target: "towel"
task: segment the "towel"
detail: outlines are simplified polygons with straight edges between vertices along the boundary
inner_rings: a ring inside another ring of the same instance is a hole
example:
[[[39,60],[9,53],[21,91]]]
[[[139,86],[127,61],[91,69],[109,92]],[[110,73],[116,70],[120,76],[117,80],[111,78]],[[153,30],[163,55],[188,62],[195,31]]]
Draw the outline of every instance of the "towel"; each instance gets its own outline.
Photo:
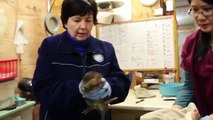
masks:
[[[140,120],[192,120],[191,115],[192,112],[197,109],[195,105],[193,104],[195,103],[190,103],[186,108],[180,109],[171,108],[161,109],[151,112],[145,114],[141,116],[140,115]]]

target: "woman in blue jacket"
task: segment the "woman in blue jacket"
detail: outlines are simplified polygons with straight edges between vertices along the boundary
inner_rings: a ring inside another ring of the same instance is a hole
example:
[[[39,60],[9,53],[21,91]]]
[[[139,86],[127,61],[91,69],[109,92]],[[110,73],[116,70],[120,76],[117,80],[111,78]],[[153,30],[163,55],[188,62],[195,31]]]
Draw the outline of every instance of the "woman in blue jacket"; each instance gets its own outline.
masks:
[[[95,71],[101,73],[105,82],[103,89],[108,89],[104,90],[101,89],[90,95],[86,96],[87,99],[98,100],[107,96],[110,96],[111,98],[118,97],[118,99],[112,102],[112,104],[124,101],[128,93],[130,83],[129,79],[119,67],[115,52],[113,47],[110,43],[94,38],[91,34],[92,27],[97,23],[97,3],[93,0],[64,0],[61,9],[61,20],[65,29],[63,33],[53,36],[45,38],[40,47],[38,53],[39,54],[33,79],[32,81],[35,94],[41,104],[40,113],[40,120],[101,120],[100,114],[96,111],[89,112],[87,115],[81,113],[87,106],[81,92],[82,91],[79,85],[85,73],[89,71]]]

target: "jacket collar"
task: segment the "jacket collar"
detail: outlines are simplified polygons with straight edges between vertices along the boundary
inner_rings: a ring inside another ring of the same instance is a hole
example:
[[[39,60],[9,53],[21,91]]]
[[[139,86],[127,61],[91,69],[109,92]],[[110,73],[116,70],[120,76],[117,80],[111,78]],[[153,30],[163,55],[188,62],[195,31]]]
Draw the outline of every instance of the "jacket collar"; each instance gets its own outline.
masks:
[[[60,41],[59,39],[58,52],[61,53],[77,53],[77,51],[74,44],[73,43],[70,39],[66,32],[68,31],[66,31],[61,34],[59,35],[62,37],[59,37]],[[88,44],[85,48],[87,53],[98,53],[103,54],[103,50],[101,49],[102,43],[103,42],[93,37],[90,37],[89,43]]]

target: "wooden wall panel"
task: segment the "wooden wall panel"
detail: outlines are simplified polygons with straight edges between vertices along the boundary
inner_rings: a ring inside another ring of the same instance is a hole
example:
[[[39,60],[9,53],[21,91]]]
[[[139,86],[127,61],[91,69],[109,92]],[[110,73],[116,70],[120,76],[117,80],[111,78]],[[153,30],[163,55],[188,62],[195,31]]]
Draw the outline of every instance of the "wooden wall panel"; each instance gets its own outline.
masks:
[[[10,2],[3,1],[1,0],[0,3],[0,27],[1,25],[0,32],[0,60],[3,59],[9,59],[16,58],[15,49],[15,45],[13,43],[14,35],[15,31],[16,19],[16,11],[15,9],[16,5],[15,5],[16,3],[11,4]]]
[[[55,13],[59,16],[60,16],[61,10],[61,5],[63,1],[64,0],[56,0],[54,4],[52,1],[51,5],[53,5],[51,12]]]
[[[15,45],[13,44],[13,40],[12,39],[4,38],[0,38],[1,42],[0,47],[0,60],[12,59],[16,58],[16,54]]]
[[[158,0],[158,2],[154,5],[150,7],[144,6],[141,4],[139,0],[132,0],[132,20],[134,21],[146,19],[152,17],[154,17],[154,9],[159,8],[160,8],[160,0]],[[61,6],[61,4],[63,0],[56,0],[56,2],[55,2],[51,12],[52,12],[58,15],[59,16],[60,16]],[[163,0],[165,1],[167,0]]]
[[[24,46],[24,52],[21,56],[21,60],[19,62],[19,69],[20,69],[22,74],[21,75],[20,73],[18,78],[25,77],[32,77],[34,71],[38,48],[40,45],[42,41],[46,36],[44,26],[44,19],[47,14],[47,0],[30,0],[32,1],[26,0],[0,0],[0,26],[1,24],[0,33],[0,60],[5,59],[18,58],[17,54],[16,53],[16,47],[14,44],[15,33],[17,21],[18,20],[24,21],[23,25],[23,29],[24,33],[27,38],[29,43],[28,44]]]
[[[47,12],[47,0],[29,0],[31,1],[27,0],[19,0],[18,3],[18,14],[21,15],[19,14],[28,15],[34,15],[39,16],[37,15],[43,14]]]
[[[152,17],[154,17],[154,9],[159,8],[160,8],[160,0],[158,0],[158,1],[155,5],[150,7],[144,6],[141,4],[139,0],[132,0],[132,7],[133,5],[132,10],[132,18],[133,22],[135,20],[141,20],[146,19]]]
[[[56,0],[54,4],[52,1],[51,6],[52,4],[52,8],[50,12],[56,15],[60,18],[61,14],[61,5],[63,0]],[[65,30],[64,29],[62,26],[61,24],[61,26],[60,31],[57,33],[56,34],[60,33]],[[62,24],[61,21],[60,19],[60,23]]]
[[[28,44],[24,46],[24,52],[21,56],[21,62],[20,60],[21,68],[21,72],[23,77],[32,77],[33,75],[34,70],[38,53],[37,54],[38,48],[43,40],[46,36],[44,26],[42,23],[42,21],[43,19],[38,18],[40,17],[34,16],[27,16],[21,15],[23,16],[18,16],[18,19],[24,21],[23,29],[28,41]]]
[[[40,45],[44,38],[47,36],[45,30],[44,23],[44,19],[47,14],[48,11],[47,6],[47,0],[30,0],[32,1],[24,0],[19,0],[18,5],[18,15],[17,19],[20,20],[24,21],[23,29],[26,36],[28,40],[28,44],[24,46],[24,53],[21,55],[20,68],[21,77],[27,77],[32,78],[33,76],[34,71],[36,63],[38,53],[37,52]]]

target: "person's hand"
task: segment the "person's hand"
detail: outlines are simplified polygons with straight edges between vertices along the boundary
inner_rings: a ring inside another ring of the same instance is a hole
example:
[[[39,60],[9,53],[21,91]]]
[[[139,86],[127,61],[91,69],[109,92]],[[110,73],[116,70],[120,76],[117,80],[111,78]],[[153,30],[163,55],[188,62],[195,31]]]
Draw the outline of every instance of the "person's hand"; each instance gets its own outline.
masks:
[[[200,115],[197,109],[195,110],[191,113],[191,116],[192,120],[199,120],[200,119]]]
[[[174,104],[172,107],[172,108],[179,109],[183,109],[183,107],[179,105]]]
[[[210,120],[213,120],[213,112],[210,116]]]
[[[107,81],[103,78],[100,80],[104,82],[104,86],[98,89],[96,89],[87,93],[83,93],[81,87],[82,82],[80,82],[79,86],[79,90],[81,94],[82,94],[84,98],[92,100],[99,100],[111,95],[111,91],[112,93],[111,88],[111,87]]]

